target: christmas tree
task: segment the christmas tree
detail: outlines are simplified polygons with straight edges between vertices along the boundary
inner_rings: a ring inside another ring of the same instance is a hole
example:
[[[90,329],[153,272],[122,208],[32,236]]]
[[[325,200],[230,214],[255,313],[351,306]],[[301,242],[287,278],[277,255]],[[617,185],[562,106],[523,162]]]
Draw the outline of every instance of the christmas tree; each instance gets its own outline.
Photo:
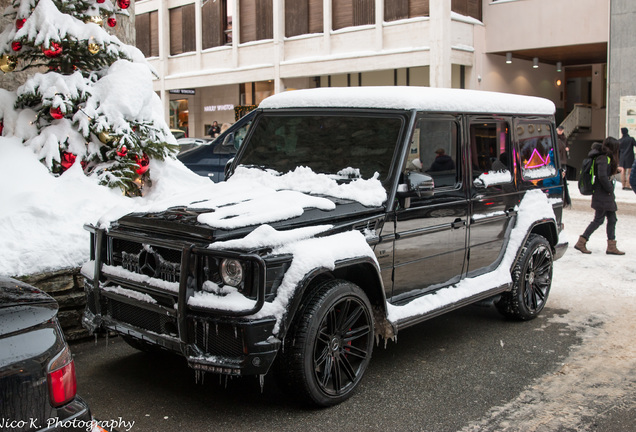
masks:
[[[120,14],[126,15],[131,0],[14,0],[4,14],[11,17],[11,22],[0,35],[0,70],[5,73],[32,68],[35,72],[15,93],[0,89],[0,135],[18,137],[35,152],[52,173],[59,175],[78,162],[86,175],[96,176],[101,184],[120,188],[128,195],[140,195],[143,185],[148,185],[150,159],[164,159],[176,151],[176,142],[164,120],[161,102],[152,87],[152,71],[140,50],[123,43],[105,30],[104,25],[115,27]]]

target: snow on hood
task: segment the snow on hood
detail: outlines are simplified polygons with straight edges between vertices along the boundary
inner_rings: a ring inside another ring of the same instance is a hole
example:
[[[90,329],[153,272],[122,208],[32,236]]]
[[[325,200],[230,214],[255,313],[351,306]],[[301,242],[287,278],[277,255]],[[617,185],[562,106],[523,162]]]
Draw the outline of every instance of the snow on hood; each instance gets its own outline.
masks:
[[[377,177],[365,180],[355,179],[347,183],[341,184],[332,176],[314,173],[310,168],[301,167],[282,175],[274,172],[251,168],[239,167],[231,178],[224,182],[207,184],[185,194],[181,193],[156,202],[137,210],[141,212],[161,212],[173,207],[185,207],[202,210],[197,221],[213,228],[230,229],[282,221],[301,216],[305,210],[313,208],[328,211],[335,209],[335,202],[320,195],[356,201],[366,206],[373,207],[381,206],[387,199],[386,191]],[[107,226],[112,220],[124,214],[111,214],[99,221],[101,226]]]

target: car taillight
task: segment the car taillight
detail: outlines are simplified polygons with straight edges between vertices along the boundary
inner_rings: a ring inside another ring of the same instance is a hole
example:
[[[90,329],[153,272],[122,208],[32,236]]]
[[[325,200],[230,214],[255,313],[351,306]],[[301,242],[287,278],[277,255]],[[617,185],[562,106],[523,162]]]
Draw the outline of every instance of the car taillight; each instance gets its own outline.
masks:
[[[74,363],[69,350],[66,346],[65,348],[51,363],[49,370],[51,370],[48,374],[48,382],[50,401],[51,405],[55,407],[61,406],[71,401],[76,396],[76,379]]]

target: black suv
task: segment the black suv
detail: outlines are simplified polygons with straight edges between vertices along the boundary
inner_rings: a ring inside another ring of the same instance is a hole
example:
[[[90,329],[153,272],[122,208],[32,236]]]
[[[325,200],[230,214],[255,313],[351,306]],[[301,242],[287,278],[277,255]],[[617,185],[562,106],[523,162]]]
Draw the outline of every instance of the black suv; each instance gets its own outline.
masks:
[[[271,369],[292,390],[312,403],[328,407],[350,397],[368,367],[375,338],[394,338],[401,329],[474,302],[492,301],[503,316],[524,320],[532,319],[544,308],[551,285],[553,261],[561,256],[568,245],[559,242],[564,187],[555,145],[554,104],[544,99],[487,92],[409,87],[358,87],[292,91],[269,97],[260,106],[224,182],[210,185],[199,197],[155,213],[131,214],[102,227],[87,226],[91,233],[91,261],[84,266],[87,300],[84,324],[91,330],[116,330],[129,344],[144,350],[163,348],[186,356],[189,366],[199,371],[228,375],[266,375]]]

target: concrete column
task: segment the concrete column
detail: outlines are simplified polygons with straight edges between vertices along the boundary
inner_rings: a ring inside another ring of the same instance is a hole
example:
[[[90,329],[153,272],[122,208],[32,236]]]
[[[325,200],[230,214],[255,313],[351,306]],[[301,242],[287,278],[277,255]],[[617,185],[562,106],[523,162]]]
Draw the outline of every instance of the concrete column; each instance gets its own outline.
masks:
[[[195,0],[195,49],[196,51],[197,63],[201,69],[202,65],[201,63],[202,57],[202,29],[202,15],[201,0]]]
[[[232,31],[232,50],[233,68],[239,68],[239,62],[238,47],[240,36],[240,13],[239,0],[227,0],[233,3]]]
[[[284,59],[284,46],[285,24],[285,17],[283,4],[285,0],[273,0],[273,28],[274,50],[274,93],[277,94],[285,90],[280,77],[280,64]]]
[[[385,0],[381,0],[376,0],[375,3],[375,51],[383,51],[383,33],[384,11],[384,6]],[[386,0],[387,2],[392,0]]]
[[[331,37],[332,19],[332,0],[323,0],[323,47],[324,49],[323,54],[328,56],[331,52],[331,43],[330,35]]]
[[[451,53],[451,0],[436,0],[430,2],[430,38],[431,42],[430,65],[430,87],[450,88],[452,84],[451,80],[452,72],[450,57]]]
[[[160,1],[158,11],[158,21],[159,25],[158,32],[159,44],[160,72],[159,70],[160,79],[160,96],[162,100],[166,121],[169,125],[170,117],[170,98],[167,88],[166,90],[165,77],[168,72],[168,67],[167,63],[170,51],[169,11],[167,2]]]

